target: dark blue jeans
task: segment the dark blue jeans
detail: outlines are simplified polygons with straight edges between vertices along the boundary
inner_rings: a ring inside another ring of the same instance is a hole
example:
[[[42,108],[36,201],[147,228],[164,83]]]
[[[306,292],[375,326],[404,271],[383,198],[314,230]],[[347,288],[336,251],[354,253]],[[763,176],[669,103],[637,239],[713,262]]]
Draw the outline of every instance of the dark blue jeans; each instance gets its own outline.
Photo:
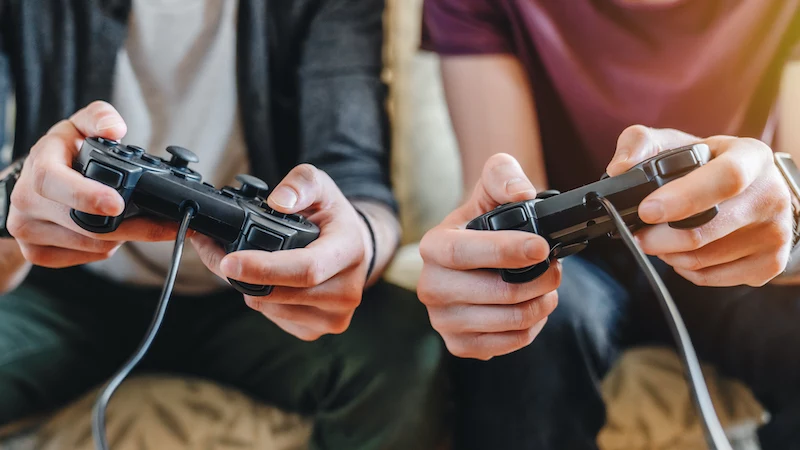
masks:
[[[450,361],[457,405],[455,439],[455,449],[596,449],[596,436],[605,421],[605,409],[598,385],[622,349],[637,344],[671,343],[671,337],[657,300],[639,268],[621,241],[594,242],[590,250],[564,260],[564,273],[558,306],[542,332],[531,345],[514,353],[485,362],[454,358]],[[800,287],[726,288],[699,288],[679,276],[660,260],[652,259],[680,309],[700,358],[715,365],[723,375],[736,378],[747,384],[772,416],[771,422],[758,431],[763,449],[800,447]]]

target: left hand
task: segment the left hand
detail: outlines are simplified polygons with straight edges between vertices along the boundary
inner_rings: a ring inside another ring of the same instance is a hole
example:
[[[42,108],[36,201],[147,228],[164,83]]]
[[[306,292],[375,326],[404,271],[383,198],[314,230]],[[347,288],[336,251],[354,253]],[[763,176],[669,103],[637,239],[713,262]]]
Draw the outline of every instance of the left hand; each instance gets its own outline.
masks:
[[[637,232],[637,239],[645,253],[656,256],[674,268],[677,273],[697,285],[708,286],[764,285],[783,272],[787,264],[793,235],[793,224],[790,193],[773,161],[773,153],[767,145],[755,139],[717,136],[702,140],[677,130],[649,128],[637,125],[627,129],[620,135],[616,153],[607,170],[610,176],[618,175],[662,151],[702,142],[710,147],[712,159],[709,163],[653,192],[639,205],[639,216],[646,224],[659,224]],[[699,228],[688,230],[671,229],[666,223],[681,220],[709,209],[718,204],[720,212],[713,220]]]
[[[261,313],[288,333],[307,341],[315,340],[326,334],[340,334],[348,328],[354,312],[361,300],[372,250],[367,228],[351,204],[328,175],[307,163],[294,168],[273,191],[268,199],[269,207],[283,213],[302,213],[321,228],[320,237],[305,248],[273,252],[247,250],[228,254],[209,238],[198,234],[191,239],[206,267],[223,279],[229,278],[252,284],[275,286],[271,294],[264,297],[245,296],[246,305]]]

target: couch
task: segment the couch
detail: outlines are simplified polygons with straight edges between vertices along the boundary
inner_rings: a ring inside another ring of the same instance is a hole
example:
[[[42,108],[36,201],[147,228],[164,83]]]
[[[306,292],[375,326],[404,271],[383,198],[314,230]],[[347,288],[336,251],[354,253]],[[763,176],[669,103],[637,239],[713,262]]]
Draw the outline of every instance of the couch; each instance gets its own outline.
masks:
[[[388,105],[393,125],[393,176],[402,211],[403,245],[385,277],[390,281],[414,290],[421,266],[417,244],[425,231],[438,223],[461,199],[461,185],[458,152],[443,99],[436,55],[417,52],[421,0],[387,0],[386,82],[392,87]],[[116,394],[109,409],[108,430],[113,449],[213,449],[254,448],[284,450],[307,448],[313,418],[297,416],[256,402],[237,391],[205,381],[155,375],[141,375],[128,380]],[[602,449],[683,449],[704,448],[701,429],[676,356],[671,350],[663,348],[641,348],[627,351],[603,381],[602,391],[608,405],[608,422],[597,439]],[[97,392],[91,392],[60,411],[0,429],[0,450],[49,449],[70,449],[81,450],[93,448],[90,429],[90,409]],[[719,377],[710,366],[705,373],[723,424],[741,449],[757,449],[751,439],[753,429],[769,418],[749,391],[736,382]]]

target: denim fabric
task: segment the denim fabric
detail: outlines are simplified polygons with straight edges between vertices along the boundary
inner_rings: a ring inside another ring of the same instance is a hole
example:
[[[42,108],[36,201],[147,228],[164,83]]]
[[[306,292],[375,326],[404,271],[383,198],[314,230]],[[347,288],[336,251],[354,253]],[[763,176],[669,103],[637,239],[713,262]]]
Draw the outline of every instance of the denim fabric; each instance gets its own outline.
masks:
[[[455,382],[457,405],[455,450],[494,448],[501,449],[596,449],[596,436],[605,421],[605,410],[599,389],[600,381],[623,349],[636,344],[672,344],[669,330],[658,303],[642,273],[621,242],[597,242],[589,251],[566,259],[558,306],[540,335],[531,345],[514,353],[485,362],[453,358],[449,361]],[[800,448],[800,358],[796,357],[800,344],[800,288],[769,286],[761,288],[703,288],[692,285],[658,260],[652,259],[680,309],[700,358],[715,365],[723,375],[739,379],[751,388],[759,401],[771,412],[772,420],[758,432],[763,449]]]

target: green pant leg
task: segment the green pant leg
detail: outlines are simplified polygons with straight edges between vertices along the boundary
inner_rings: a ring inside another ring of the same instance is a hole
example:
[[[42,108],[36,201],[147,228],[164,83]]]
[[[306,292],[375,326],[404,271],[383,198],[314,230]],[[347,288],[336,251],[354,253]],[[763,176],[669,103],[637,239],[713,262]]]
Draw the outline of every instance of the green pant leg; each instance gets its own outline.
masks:
[[[187,356],[187,370],[235,386],[269,404],[311,416],[315,424],[312,445],[313,449],[370,450],[410,449],[421,450],[434,448],[444,435],[444,391],[440,363],[444,345],[429,324],[426,312],[413,293],[382,282],[368,291],[348,330],[341,335],[326,336],[315,342],[305,342],[290,336],[258,313],[246,308],[241,300],[227,299],[238,305],[235,313],[214,312],[213,316],[194,323],[196,345]]]
[[[113,299],[105,299],[89,294],[90,289],[77,290],[77,286],[58,286],[45,290],[25,284],[11,293],[0,297],[0,426],[35,415],[46,413],[66,404],[105,381],[124,361],[134,349],[147,325],[149,309],[145,304],[139,311],[125,311],[121,304]]]

